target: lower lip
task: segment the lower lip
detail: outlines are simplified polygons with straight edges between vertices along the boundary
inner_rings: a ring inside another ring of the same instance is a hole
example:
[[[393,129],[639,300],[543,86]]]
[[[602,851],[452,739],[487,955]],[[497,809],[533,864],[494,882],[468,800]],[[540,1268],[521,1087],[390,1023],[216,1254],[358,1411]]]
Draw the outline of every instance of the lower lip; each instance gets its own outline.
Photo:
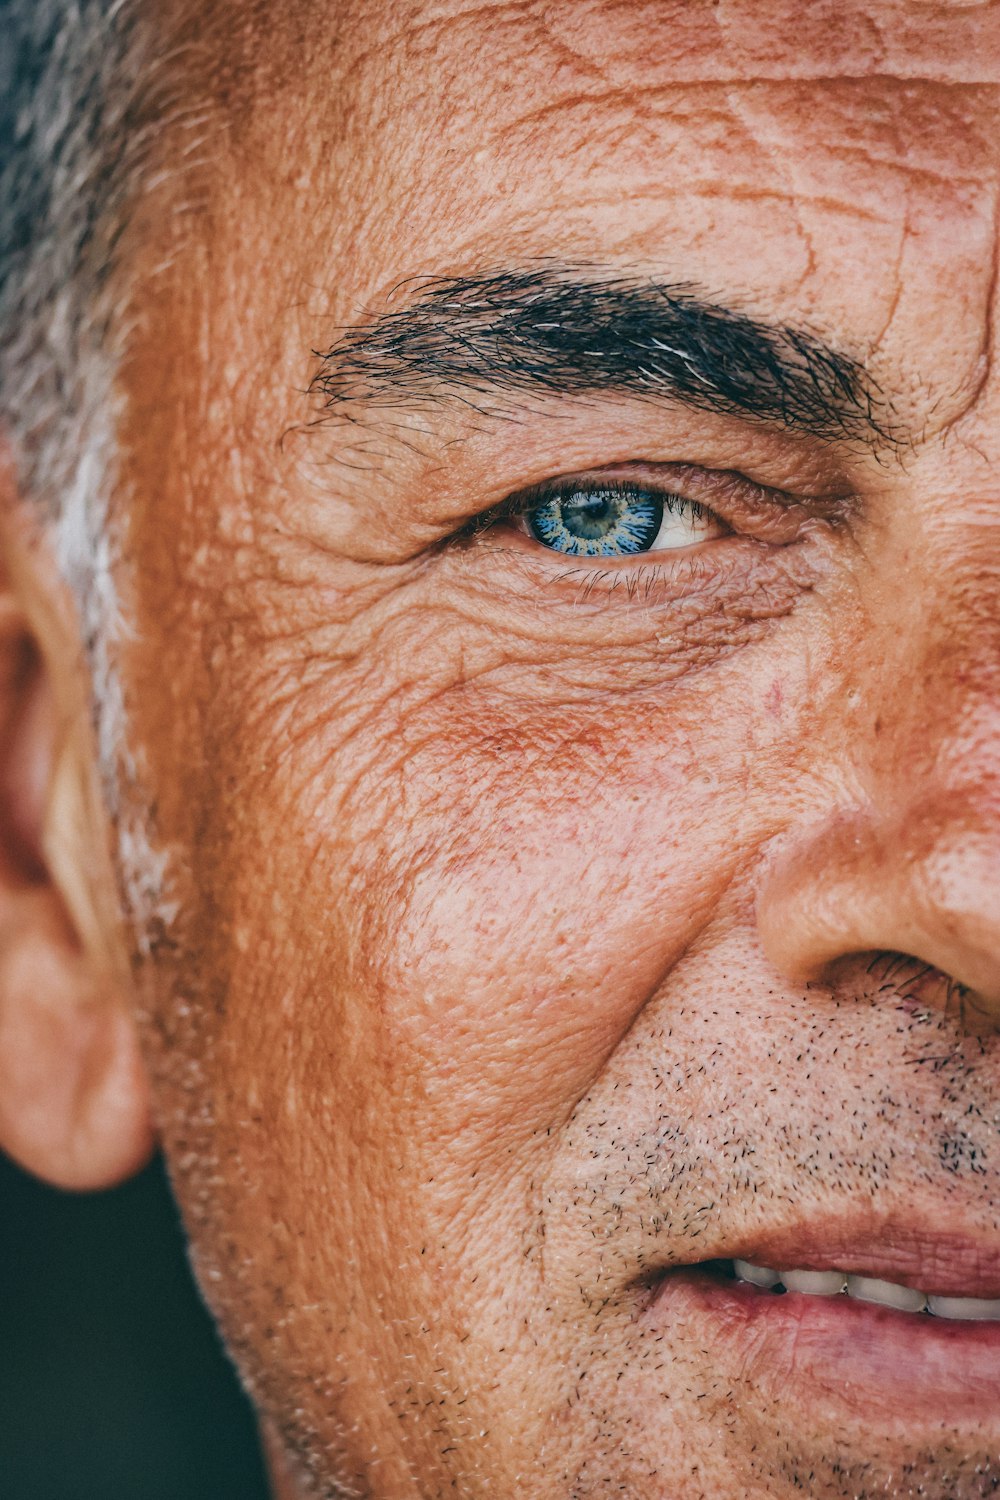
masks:
[[[763,1397],[786,1404],[795,1400],[828,1406],[832,1415],[857,1417],[886,1425],[948,1422],[962,1428],[989,1418],[1000,1422],[1000,1323],[953,1322],[923,1314],[909,1314],[842,1296],[824,1298],[791,1293],[780,1295],[702,1271],[673,1271],[655,1288],[642,1320],[664,1335],[683,1327],[685,1341],[711,1353],[715,1367],[758,1389]]]

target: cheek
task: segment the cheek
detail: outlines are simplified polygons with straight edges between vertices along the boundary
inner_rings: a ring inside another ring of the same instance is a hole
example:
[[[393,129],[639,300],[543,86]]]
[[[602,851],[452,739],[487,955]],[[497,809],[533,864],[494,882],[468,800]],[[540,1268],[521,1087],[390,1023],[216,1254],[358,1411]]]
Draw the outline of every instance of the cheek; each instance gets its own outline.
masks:
[[[473,713],[436,704],[434,734],[423,736],[390,794],[395,808],[358,842],[353,881],[363,985],[376,995],[388,1056],[408,1060],[431,1140],[447,1137],[481,1152],[484,1143],[466,1134],[470,1118],[486,1119],[496,1139],[546,1130],[566,1117],[647,1000],[719,907],[745,844],[746,719],[732,686],[716,700],[726,708],[712,718],[696,696],[665,695],[640,703],[582,707],[508,723],[510,711],[479,699]]]
[[[464,616],[409,610],[397,635],[366,636],[365,649],[307,653],[299,633],[228,657],[244,676],[211,701],[209,747],[214,772],[192,851],[191,930],[177,950],[178,989],[198,974],[197,1041],[164,1047],[163,1075],[183,1053],[211,1058],[217,1120],[240,1134],[239,1158],[255,1161],[276,1192],[294,1191],[295,1173],[276,1177],[274,1161],[310,1156],[300,1177],[325,1182],[335,1158],[339,1177],[412,1153],[420,1182],[448,1167],[509,1170],[511,1149],[568,1118],[640,1011],[707,927],[748,920],[744,873],[774,820],[775,784],[803,741],[810,655],[783,611],[751,646],[700,640],[699,650],[678,649],[679,630],[632,675],[628,653],[610,645],[568,684],[559,653],[470,626]],[[503,670],[476,654],[496,642]]]

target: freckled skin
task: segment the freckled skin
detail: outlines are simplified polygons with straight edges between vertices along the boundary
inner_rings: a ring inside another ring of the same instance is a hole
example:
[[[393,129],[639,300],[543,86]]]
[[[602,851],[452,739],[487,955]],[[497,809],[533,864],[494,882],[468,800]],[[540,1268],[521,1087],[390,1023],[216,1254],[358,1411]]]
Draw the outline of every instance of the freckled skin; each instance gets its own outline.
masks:
[[[915,1008],[905,973],[874,985],[870,953],[896,949],[1000,999],[1000,381],[994,359],[1000,24],[996,7],[567,4],[379,6],[217,8],[188,87],[211,91],[213,47],[236,82],[208,99],[211,151],[184,155],[184,129],[163,134],[164,173],[143,212],[134,268],[139,313],[128,370],[125,477],[134,492],[123,586],[139,626],[122,662],[140,771],[133,792],[170,856],[177,920],[134,965],[158,1118],[203,1285],[255,1398],[300,1470],[302,1495],[555,1500],[925,1496],[977,1500],[1000,1487],[1000,1417],[909,1434],[766,1393],[684,1327],[655,1338],[638,1313],[642,1269],[699,1260],[706,1227],[722,1237],[866,1202],[1000,1236],[999,1040],[965,1031],[942,986]],[[444,407],[323,418],[302,394],[335,334],[411,274],[465,274],[552,257],[703,285],[761,316],[812,329],[869,366],[913,440],[885,456],[619,399],[528,403],[505,419]],[[850,492],[857,502],[844,524],[809,523],[785,547],[746,544],[646,582],[638,599],[606,576],[575,577],[507,531],[442,546],[470,515],[543,478],[631,460],[737,472],[797,495]]]

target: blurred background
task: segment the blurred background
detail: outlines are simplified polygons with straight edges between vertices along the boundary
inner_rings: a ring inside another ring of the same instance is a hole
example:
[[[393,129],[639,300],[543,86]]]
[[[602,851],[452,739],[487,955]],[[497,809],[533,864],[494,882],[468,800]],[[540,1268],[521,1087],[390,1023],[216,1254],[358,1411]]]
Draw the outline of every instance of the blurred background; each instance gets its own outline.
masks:
[[[191,1279],[177,1216],[159,1159],[135,1180],[106,1194],[77,1197],[46,1188],[0,1157],[0,1500],[267,1500],[252,1414]]]

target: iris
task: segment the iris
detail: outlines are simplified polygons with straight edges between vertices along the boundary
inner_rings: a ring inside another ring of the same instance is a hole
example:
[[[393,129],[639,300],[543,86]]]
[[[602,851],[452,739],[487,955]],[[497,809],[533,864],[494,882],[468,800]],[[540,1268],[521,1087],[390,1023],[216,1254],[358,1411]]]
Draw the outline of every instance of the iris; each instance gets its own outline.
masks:
[[[662,495],[631,487],[626,490],[598,487],[557,492],[526,514],[529,533],[546,547],[569,556],[614,557],[638,554],[650,550],[661,528],[664,506]]]

